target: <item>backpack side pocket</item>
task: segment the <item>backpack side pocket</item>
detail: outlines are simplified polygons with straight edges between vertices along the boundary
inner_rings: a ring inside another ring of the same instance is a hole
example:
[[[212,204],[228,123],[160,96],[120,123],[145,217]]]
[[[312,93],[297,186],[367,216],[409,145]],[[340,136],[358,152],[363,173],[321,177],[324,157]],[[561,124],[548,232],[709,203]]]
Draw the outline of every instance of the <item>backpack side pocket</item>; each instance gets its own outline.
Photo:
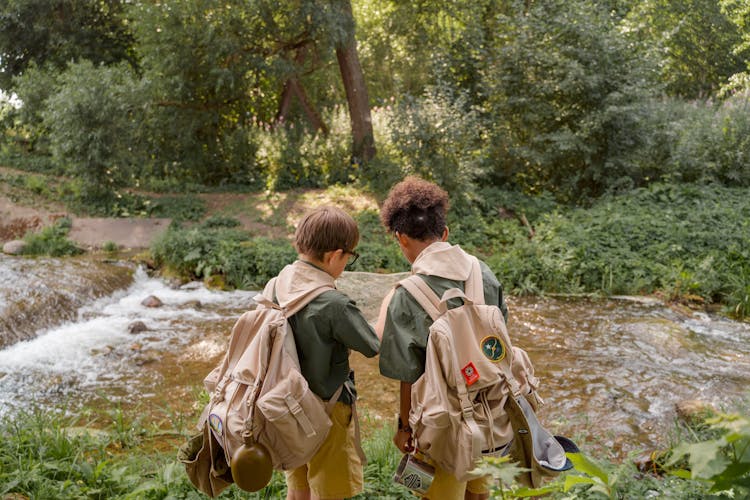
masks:
[[[303,376],[297,372],[292,371],[287,377],[279,381],[277,385],[258,399],[257,408],[263,416],[264,422],[258,440],[267,447],[272,456],[275,468],[290,470],[307,463],[317,451],[327,436],[332,424],[331,420],[325,410],[325,406],[322,400],[312,392]]]

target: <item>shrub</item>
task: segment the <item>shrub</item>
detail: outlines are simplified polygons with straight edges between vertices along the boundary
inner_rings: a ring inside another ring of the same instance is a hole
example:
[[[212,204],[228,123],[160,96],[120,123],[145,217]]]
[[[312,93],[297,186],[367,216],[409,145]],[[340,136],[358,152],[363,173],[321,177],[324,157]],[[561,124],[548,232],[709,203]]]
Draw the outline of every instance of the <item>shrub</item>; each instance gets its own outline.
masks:
[[[284,266],[293,262],[298,255],[288,240],[273,240],[265,238],[254,238],[237,244],[230,241],[222,242],[218,250],[218,257],[225,275],[226,283],[234,287],[244,289],[258,289],[263,287],[265,283],[278,274]]]
[[[166,196],[157,198],[151,200],[150,205],[150,215],[157,217],[166,217],[171,218],[176,221],[197,221],[204,215],[207,209],[204,200],[196,196]]]
[[[151,247],[151,253],[158,265],[164,266],[171,271],[189,279],[205,279],[217,274],[223,275],[225,283],[232,287],[248,289],[257,289],[278,273],[287,264],[292,262],[296,257],[296,252],[287,240],[273,240],[265,238],[254,238],[246,232],[221,226],[212,226],[216,221],[208,221],[208,224],[186,229],[173,224]]]
[[[408,262],[403,256],[392,235],[386,232],[379,219],[379,213],[373,210],[364,210],[355,215],[360,233],[360,242],[357,247],[360,257],[350,270],[355,271],[382,272],[399,272],[408,270],[410,266]]]
[[[728,186],[750,186],[750,93],[746,92],[731,97],[719,104],[709,102],[693,104],[689,109],[689,113],[678,125],[678,131],[671,162],[675,177],[681,180],[691,182],[697,181],[702,182],[716,180]]]
[[[37,256],[44,255],[55,257],[71,256],[79,254],[84,251],[66,237],[71,227],[71,220],[68,218],[60,218],[51,226],[46,227],[37,233],[28,233],[24,238],[27,244],[23,251],[24,255],[33,255]]]
[[[488,96],[484,111],[489,138],[485,156],[485,168],[498,183],[514,185],[533,192],[550,190],[565,202],[602,194],[610,184],[630,175],[634,167],[631,151],[640,147],[646,137],[640,123],[647,113],[641,104],[651,93],[646,76],[647,64],[635,58],[625,39],[620,35],[611,12],[599,3],[586,0],[567,1],[550,0],[530,3],[512,2],[492,25],[498,34],[488,52],[489,61],[483,76],[484,93]]]
[[[729,277],[737,274],[737,268],[747,268],[750,256],[746,241],[750,241],[750,203],[743,189],[713,186],[667,185],[653,185],[622,196],[604,197],[587,210],[576,209],[565,212],[554,212],[539,220],[534,240],[517,239],[499,254],[492,255],[488,261],[506,287],[512,290],[557,292],[598,291],[611,294],[640,294],[662,290],[671,296],[698,295],[707,301],[724,301],[729,293],[740,303],[745,294],[746,280],[738,279],[736,285]]]
[[[403,98],[388,115],[392,148],[397,156],[396,161],[401,164],[402,175],[415,174],[437,183],[453,194],[453,203],[459,205],[468,201],[463,198],[474,190],[472,182],[479,174],[479,160],[483,144],[482,127],[477,110],[473,109],[467,95],[453,92],[448,88],[437,85],[418,98]]]
[[[138,142],[133,139],[140,123],[134,114],[142,97],[139,93],[131,69],[126,65],[107,67],[95,67],[90,61],[71,64],[60,77],[60,83],[55,93],[47,99],[43,115],[45,124],[49,131],[51,147],[57,161],[70,166],[70,174],[82,180],[83,203],[107,206],[116,204],[116,191],[127,184],[133,172],[133,165],[139,161],[129,146]]]

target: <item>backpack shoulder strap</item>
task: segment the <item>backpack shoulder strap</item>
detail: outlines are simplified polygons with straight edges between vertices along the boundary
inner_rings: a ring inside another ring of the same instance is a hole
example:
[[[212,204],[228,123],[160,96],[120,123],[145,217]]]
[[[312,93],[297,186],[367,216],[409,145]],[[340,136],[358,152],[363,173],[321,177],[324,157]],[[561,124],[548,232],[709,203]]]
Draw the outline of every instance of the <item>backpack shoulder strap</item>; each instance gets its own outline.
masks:
[[[434,321],[441,315],[439,308],[440,306],[440,299],[423,279],[416,275],[412,275],[399,282],[399,285],[406,289]]]

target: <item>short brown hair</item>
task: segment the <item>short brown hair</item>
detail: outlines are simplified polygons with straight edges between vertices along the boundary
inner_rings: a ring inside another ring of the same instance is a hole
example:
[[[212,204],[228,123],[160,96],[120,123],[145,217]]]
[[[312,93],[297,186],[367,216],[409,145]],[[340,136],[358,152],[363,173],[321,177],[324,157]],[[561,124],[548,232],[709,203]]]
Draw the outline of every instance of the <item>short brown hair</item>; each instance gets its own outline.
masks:
[[[434,183],[427,181],[415,176],[409,176],[391,189],[381,209],[381,221],[389,232],[397,232],[422,241],[435,237],[441,237],[446,227],[446,217],[449,206],[449,197],[447,192]]]
[[[340,208],[329,206],[321,206],[306,213],[298,224],[295,233],[295,247],[298,253],[310,255],[318,260],[322,260],[325,252],[341,249],[347,251],[353,251],[359,240],[359,233],[357,224],[351,216]]]

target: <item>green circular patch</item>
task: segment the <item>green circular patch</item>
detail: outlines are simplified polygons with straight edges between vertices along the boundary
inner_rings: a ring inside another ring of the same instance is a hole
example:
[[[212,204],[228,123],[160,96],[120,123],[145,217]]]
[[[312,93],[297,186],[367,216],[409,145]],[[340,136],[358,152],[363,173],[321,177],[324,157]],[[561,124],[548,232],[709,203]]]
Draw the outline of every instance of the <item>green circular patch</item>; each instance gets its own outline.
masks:
[[[486,336],[481,343],[481,348],[484,355],[493,362],[499,362],[505,357],[506,351],[504,344],[498,336]]]

